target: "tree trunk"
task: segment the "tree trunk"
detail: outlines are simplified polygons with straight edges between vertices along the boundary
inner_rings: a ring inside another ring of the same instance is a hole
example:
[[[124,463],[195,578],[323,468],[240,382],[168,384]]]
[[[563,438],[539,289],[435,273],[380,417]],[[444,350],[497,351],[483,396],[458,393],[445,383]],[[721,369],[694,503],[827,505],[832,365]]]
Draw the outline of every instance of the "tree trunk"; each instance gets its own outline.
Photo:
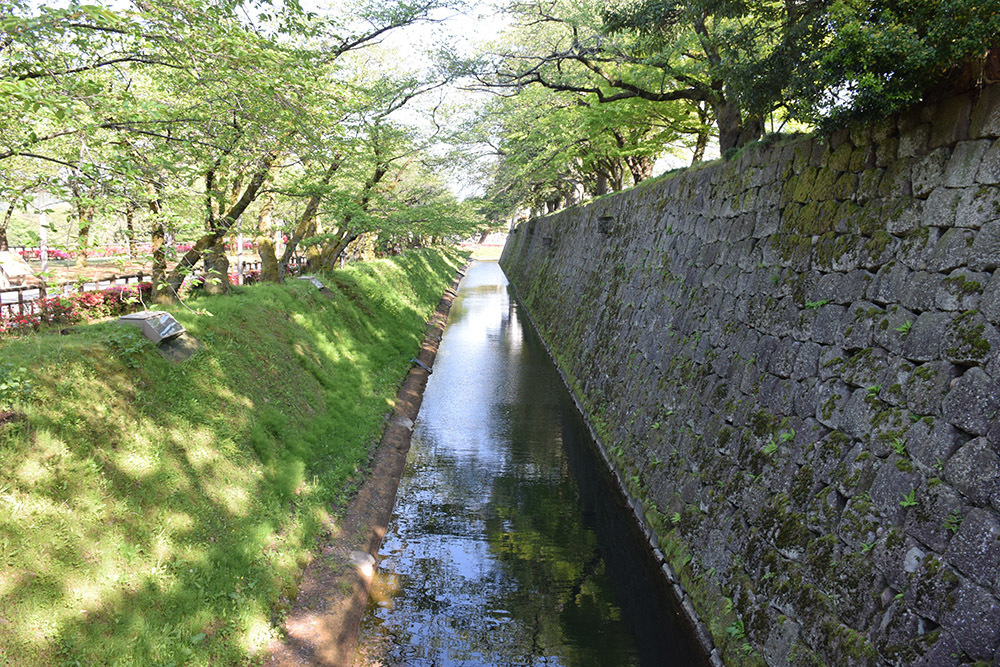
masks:
[[[213,295],[228,294],[232,287],[229,277],[229,262],[225,245],[224,235],[218,237],[205,253],[203,259],[205,270],[205,289],[207,293]]]
[[[608,175],[606,171],[600,168],[597,173],[597,178],[595,192],[595,196],[602,196],[608,194]]]
[[[316,234],[316,217],[319,205],[324,197],[326,188],[342,164],[338,155],[329,166],[321,182],[322,190],[311,195],[292,235],[289,239],[279,261],[279,280],[283,279],[287,271],[287,267],[300,241]]]
[[[203,263],[205,271],[205,291],[210,294],[225,294],[229,292],[231,286],[229,282],[228,273],[229,264],[225,249],[224,229],[221,234],[217,234],[214,240],[207,249],[203,257]],[[219,231],[219,221],[216,213],[217,205],[215,201],[216,181],[216,171],[214,167],[206,172],[205,181],[206,227],[207,233],[214,233]],[[235,203],[240,185],[240,178],[234,178],[227,202],[230,207]]]
[[[149,184],[148,189],[150,196],[148,203],[153,225],[151,235],[153,300],[160,303],[168,302],[171,298],[167,291],[166,275],[165,232],[163,205],[159,185]]]
[[[647,156],[625,156],[624,159],[631,173],[633,180],[633,184],[637,185],[651,176],[653,167],[653,160]]]
[[[705,132],[698,132],[692,158],[692,166],[703,161],[709,139],[709,134],[706,130]]]
[[[748,119],[743,118],[740,107],[737,103],[722,103],[717,110],[717,120],[720,136],[720,150],[723,154],[733,149],[738,149],[749,143],[757,140],[762,136],[764,125],[763,120],[754,118]]]
[[[321,268],[335,269],[343,253],[347,248],[361,233],[344,227],[338,234],[338,239],[335,243],[325,246],[322,251],[319,264]]]
[[[136,244],[134,226],[135,203],[129,202],[125,211],[125,221],[126,227],[125,232],[127,243],[129,261],[134,261],[136,253]]]
[[[706,103],[699,103],[694,106],[699,119],[699,128],[696,135],[696,141],[692,158],[692,165],[702,162],[711,136],[710,128],[712,124],[711,106]]]
[[[175,297],[180,288],[185,276],[202,257],[205,252],[219,241],[236,222],[249,205],[253,202],[267,178],[270,168],[277,156],[276,152],[270,152],[262,158],[258,171],[254,173],[242,195],[226,214],[213,223],[214,230],[207,231],[181,259],[174,268],[167,279],[167,284],[170,296]]]
[[[273,211],[275,204],[275,198],[273,193],[266,194],[258,219],[258,233],[254,241],[261,261],[260,280],[275,283],[280,282],[279,264],[275,251],[275,244],[273,238]]]
[[[353,214],[347,214],[339,230],[337,242],[322,249],[320,267],[337,268],[337,261],[341,259],[344,251],[348,245],[360,236],[364,230],[357,229],[353,226],[354,218]],[[376,163],[375,169],[371,178],[365,183],[359,203],[360,212],[367,212],[376,186],[388,172],[388,165]],[[379,155],[378,150],[375,157]]]
[[[78,206],[78,215],[79,233],[77,247],[77,255],[75,265],[79,269],[87,266],[87,253],[89,246],[89,232],[92,224],[94,213],[93,207],[87,206]]]
[[[16,205],[16,201],[11,201],[4,216],[2,224],[0,224],[0,251],[7,251],[9,248],[8,244],[7,229]]]

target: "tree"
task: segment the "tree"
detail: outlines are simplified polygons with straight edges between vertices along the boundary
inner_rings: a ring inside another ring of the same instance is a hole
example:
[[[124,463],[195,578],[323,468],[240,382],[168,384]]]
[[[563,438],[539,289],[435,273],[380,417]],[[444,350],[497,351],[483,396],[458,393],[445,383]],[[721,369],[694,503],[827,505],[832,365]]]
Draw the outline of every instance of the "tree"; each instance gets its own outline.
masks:
[[[69,170],[83,232],[101,208],[134,211],[147,208],[153,221],[154,276],[160,298],[173,298],[185,274],[207,256],[207,268],[226,282],[225,254],[219,251],[222,241],[260,194],[283,161],[317,164],[336,155],[341,138],[335,124],[342,118],[341,91],[328,87],[343,55],[372,44],[389,31],[423,19],[443,4],[438,0],[393,3],[361,2],[340,16],[319,16],[302,10],[297,2],[245,3],[238,0],[192,0],[181,3],[135,0],[114,10],[72,2],[65,8],[38,7],[26,0],[16,0],[0,10],[0,103],[12,111],[0,123],[0,161],[27,159],[59,165]],[[167,276],[163,248],[171,194],[185,191],[202,199],[202,234]],[[96,160],[73,151],[81,142],[102,147]],[[110,175],[116,187],[106,187]]]
[[[746,82],[740,92],[752,107],[761,109],[779,99],[800,120],[832,127],[858,120],[870,120],[884,117],[937,93],[964,92],[990,78],[1000,80],[1000,2],[994,0],[802,0],[787,4],[780,18],[781,29],[770,51],[735,68],[736,80]]]
[[[493,54],[486,66],[479,64],[480,80],[489,87],[517,90],[534,83],[553,90],[589,94],[600,105],[632,100],[663,105],[682,103],[692,110],[700,105],[703,119],[716,124],[722,150],[738,147],[759,137],[763,127],[762,115],[744,108],[731,80],[728,63],[743,60],[759,48],[759,40],[747,40],[747,32],[734,29],[745,16],[744,3],[704,0],[681,3],[652,0],[620,3],[605,7],[602,3],[573,4],[560,0],[541,2],[514,3],[510,7],[521,27],[531,29],[536,36],[534,42]]]

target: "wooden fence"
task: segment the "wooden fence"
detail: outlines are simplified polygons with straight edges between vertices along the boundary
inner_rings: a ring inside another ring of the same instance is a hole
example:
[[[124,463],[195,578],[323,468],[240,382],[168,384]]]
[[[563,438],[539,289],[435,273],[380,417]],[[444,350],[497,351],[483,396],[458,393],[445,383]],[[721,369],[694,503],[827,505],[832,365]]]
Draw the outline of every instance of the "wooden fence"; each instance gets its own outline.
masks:
[[[80,282],[68,282],[53,286],[25,286],[0,289],[0,319],[5,319],[20,315],[33,315],[38,313],[40,301],[50,296],[65,295],[80,291],[97,291],[113,287],[153,281],[151,273],[141,272],[122,276],[114,275],[105,278]],[[306,261],[305,257],[293,256],[289,262],[288,273],[294,276],[304,268]],[[242,266],[243,276],[249,271],[260,271],[261,261],[243,261]]]
[[[8,318],[20,315],[30,315],[37,314],[39,310],[39,301],[52,296],[72,294],[79,291],[98,291],[111,287],[128,285],[152,281],[151,273],[141,272],[122,276],[114,275],[97,280],[63,283],[53,286],[25,286],[0,289],[0,318]]]

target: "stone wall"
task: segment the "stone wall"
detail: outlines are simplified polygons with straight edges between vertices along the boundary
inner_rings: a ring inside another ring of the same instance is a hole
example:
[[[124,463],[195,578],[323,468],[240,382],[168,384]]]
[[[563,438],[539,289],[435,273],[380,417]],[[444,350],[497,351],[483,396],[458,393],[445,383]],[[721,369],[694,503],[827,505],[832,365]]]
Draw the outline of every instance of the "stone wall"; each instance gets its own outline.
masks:
[[[1000,636],[1000,213],[1000,86],[907,113],[869,128],[752,146],[734,159],[672,174],[624,193],[521,224],[509,240],[501,263],[592,423],[667,565],[727,664],[995,664]]]

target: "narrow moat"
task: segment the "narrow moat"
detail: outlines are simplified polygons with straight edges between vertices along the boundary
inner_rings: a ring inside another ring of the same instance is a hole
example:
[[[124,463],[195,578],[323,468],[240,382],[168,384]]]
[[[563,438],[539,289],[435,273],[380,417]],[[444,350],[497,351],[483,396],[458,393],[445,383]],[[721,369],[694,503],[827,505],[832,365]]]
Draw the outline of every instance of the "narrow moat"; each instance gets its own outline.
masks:
[[[475,263],[461,283],[415,428],[412,446],[393,517],[379,555],[379,565],[359,639],[359,665],[696,665],[707,664],[658,570],[644,537],[637,530],[544,348],[508,292],[507,281],[496,262]]]

